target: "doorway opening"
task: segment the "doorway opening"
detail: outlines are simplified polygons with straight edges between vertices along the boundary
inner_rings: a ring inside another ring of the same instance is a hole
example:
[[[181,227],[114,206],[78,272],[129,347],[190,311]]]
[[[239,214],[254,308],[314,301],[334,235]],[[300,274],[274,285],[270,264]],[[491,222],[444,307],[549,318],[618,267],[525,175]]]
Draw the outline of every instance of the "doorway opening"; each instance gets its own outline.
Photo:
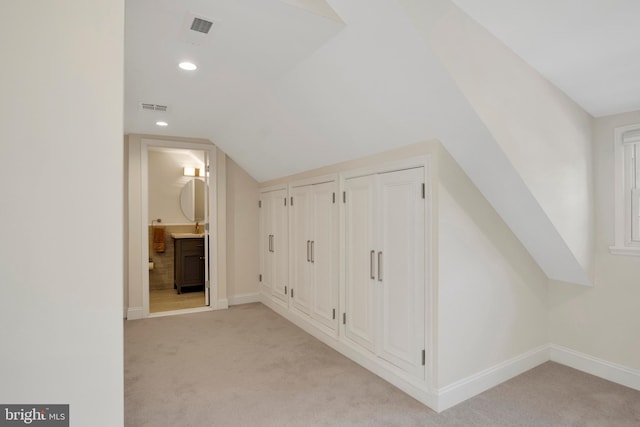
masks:
[[[146,317],[151,317],[212,309],[211,289],[217,290],[212,278],[215,274],[215,237],[209,232],[216,229],[209,224],[215,224],[215,176],[211,165],[215,164],[215,149],[201,146],[168,141],[142,140],[142,202],[143,238],[143,259],[148,261],[148,269],[143,276],[143,306]]]

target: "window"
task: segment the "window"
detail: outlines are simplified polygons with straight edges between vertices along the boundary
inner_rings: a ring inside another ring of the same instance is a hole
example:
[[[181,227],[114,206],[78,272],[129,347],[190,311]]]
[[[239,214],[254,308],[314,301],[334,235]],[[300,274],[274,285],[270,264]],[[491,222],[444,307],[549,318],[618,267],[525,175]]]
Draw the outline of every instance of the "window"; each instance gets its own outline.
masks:
[[[616,170],[615,207],[615,246],[610,248],[611,253],[615,254],[640,256],[640,124],[615,128],[615,166]]]

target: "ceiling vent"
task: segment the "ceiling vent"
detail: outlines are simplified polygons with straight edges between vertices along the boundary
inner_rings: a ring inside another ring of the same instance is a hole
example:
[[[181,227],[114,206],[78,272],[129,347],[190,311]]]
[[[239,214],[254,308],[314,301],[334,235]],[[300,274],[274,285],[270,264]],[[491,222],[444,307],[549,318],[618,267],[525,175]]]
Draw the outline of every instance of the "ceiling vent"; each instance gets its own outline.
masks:
[[[213,22],[195,17],[191,25],[190,29],[194,31],[206,34],[208,34],[213,24]]]
[[[188,11],[184,16],[182,22],[180,39],[184,42],[197,46],[203,46],[211,43],[213,38],[212,36],[217,30],[219,21],[197,14]]]
[[[140,103],[140,109],[146,111],[151,111],[166,112],[168,108],[166,105],[153,104],[149,103]]]

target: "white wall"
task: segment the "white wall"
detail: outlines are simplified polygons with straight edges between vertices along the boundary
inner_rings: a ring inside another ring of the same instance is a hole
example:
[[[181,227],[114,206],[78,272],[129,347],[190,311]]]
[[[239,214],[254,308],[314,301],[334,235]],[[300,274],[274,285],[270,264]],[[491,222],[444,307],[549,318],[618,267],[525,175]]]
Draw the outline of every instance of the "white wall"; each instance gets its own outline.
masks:
[[[590,284],[593,276],[593,183],[591,157],[591,117],[514,53],[456,6],[449,0],[400,0],[430,49],[434,52],[490,134],[495,147],[489,147],[481,153],[483,158],[492,155],[489,150],[500,150],[491,161],[494,174],[501,174],[503,178],[490,182],[486,169],[477,175],[474,170],[481,164],[479,155],[469,161],[463,156],[481,142],[480,135],[465,143],[465,149],[460,152],[449,138],[439,135],[444,144],[550,277],[582,284]],[[516,170],[516,177],[509,176],[510,169]],[[525,207],[530,198],[533,204]]]
[[[609,254],[608,247],[614,244],[614,127],[640,123],[640,111],[628,113],[595,119],[594,132],[594,157],[595,175],[596,261],[595,282],[593,288],[584,288],[565,283],[553,283],[550,288],[550,320],[551,342],[615,363],[640,370],[640,311],[637,306],[640,299],[640,258]]]
[[[259,233],[259,214],[257,202],[259,198],[257,182],[231,159],[227,157],[227,278],[228,282],[227,291],[230,302],[235,297],[259,292],[258,284],[259,264],[259,248],[257,244],[257,237]]]
[[[437,354],[438,360],[437,388],[441,388],[548,343],[547,320],[547,277],[492,207],[449,155],[442,148],[438,157],[439,180],[438,193],[438,254],[439,262]]]
[[[123,425],[123,336],[122,332],[123,196],[122,122],[123,118],[123,44],[124,2],[111,0],[47,2],[24,0],[17,2],[2,2],[0,16],[0,55],[4,58],[0,76],[0,178],[2,236],[0,240],[0,281],[3,290],[0,300],[0,379],[0,402],[25,404],[70,403],[71,425],[101,426],[110,427]]]

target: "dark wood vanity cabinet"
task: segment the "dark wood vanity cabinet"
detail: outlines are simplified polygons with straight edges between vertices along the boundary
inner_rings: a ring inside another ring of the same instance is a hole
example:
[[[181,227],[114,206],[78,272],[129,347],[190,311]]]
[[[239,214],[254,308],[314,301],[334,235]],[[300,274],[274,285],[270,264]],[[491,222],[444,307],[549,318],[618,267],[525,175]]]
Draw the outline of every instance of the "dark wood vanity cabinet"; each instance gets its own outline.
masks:
[[[204,289],[205,281],[205,271],[204,242],[203,238],[174,238],[174,285],[179,295],[182,291],[182,287],[193,287],[197,286]]]

